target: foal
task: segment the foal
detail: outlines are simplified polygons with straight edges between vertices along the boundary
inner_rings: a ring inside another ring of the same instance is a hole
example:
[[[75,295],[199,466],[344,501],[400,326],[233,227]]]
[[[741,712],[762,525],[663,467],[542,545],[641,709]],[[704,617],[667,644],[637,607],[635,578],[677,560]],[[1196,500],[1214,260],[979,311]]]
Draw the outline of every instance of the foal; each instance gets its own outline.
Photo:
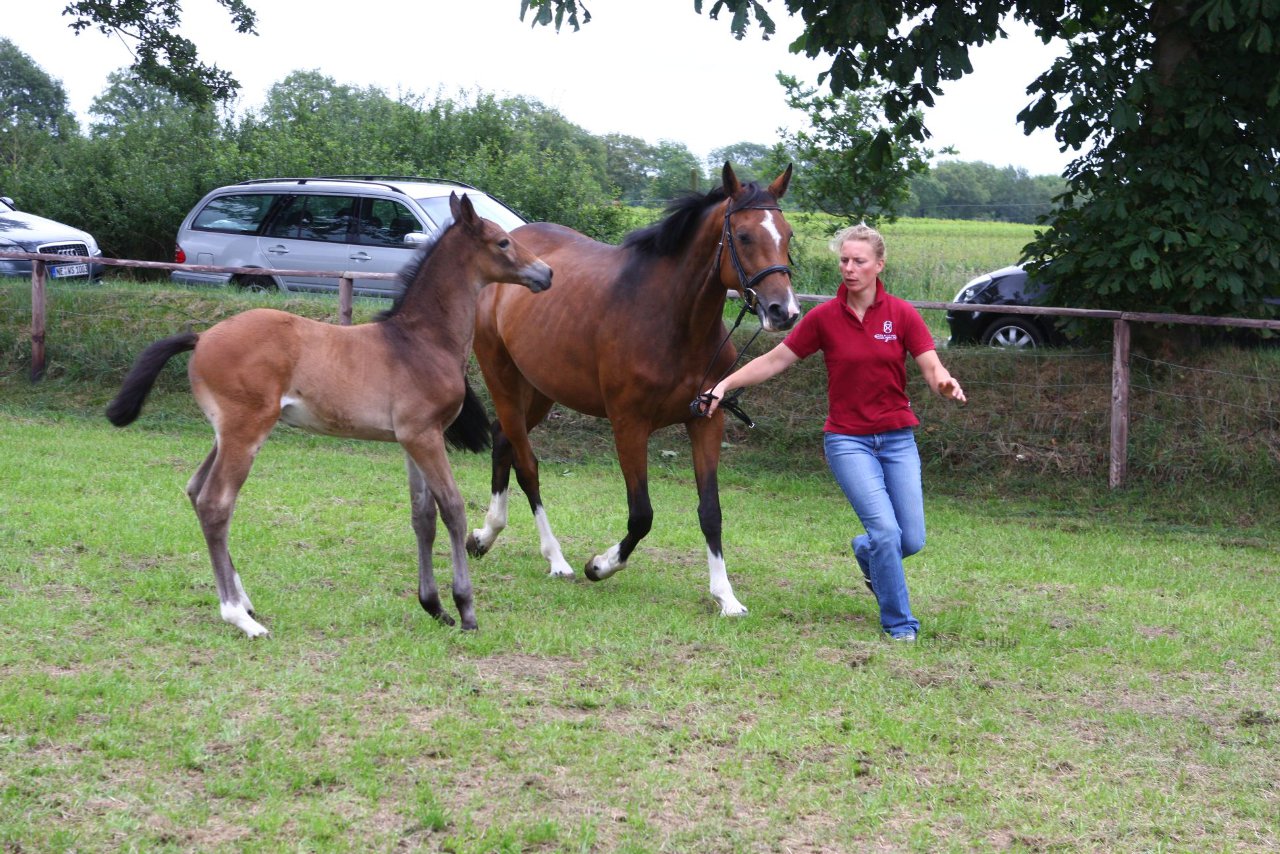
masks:
[[[478,293],[487,282],[511,282],[540,293],[551,286],[551,269],[496,224],[477,215],[469,198],[453,194],[449,200],[454,222],[399,273],[404,294],[374,322],[345,328],[270,309],[253,309],[224,320],[202,333],[184,333],[152,343],[139,357],[105,414],[115,426],[134,422],[163,365],[175,354],[194,349],[188,368],[192,392],[215,432],[213,449],[185,488],[204,532],[215,576],[222,618],[253,638],[269,633],[257,620],[227,548],[228,531],[237,497],[258,451],[277,422],[326,435],[400,443],[406,452],[414,531],[418,542],[419,602],[430,615],[450,626],[455,622],[442,608],[432,566],[437,506],[449,533],[453,568],[452,593],[464,630],[477,628],[465,547],[466,512],[446,455],[446,440],[476,452],[488,445],[487,414],[465,380],[465,366],[471,350]]]

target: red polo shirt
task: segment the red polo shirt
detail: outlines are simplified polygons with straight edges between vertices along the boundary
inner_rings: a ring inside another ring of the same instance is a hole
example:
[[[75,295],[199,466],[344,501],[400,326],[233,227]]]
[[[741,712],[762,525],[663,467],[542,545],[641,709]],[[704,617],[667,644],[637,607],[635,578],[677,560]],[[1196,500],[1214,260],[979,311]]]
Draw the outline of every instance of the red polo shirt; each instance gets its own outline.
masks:
[[[868,435],[914,426],[919,423],[906,393],[906,353],[915,357],[935,348],[933,338],[918,311],[909,302],[886,293],[883,284],[877,279],[875,300],[860,321],[846,303],[847,289],[842,282],[835,298],[810,310],[782,342],[801,359],[822,350],[828,374],[828,415],[824,431],[850,435]]]

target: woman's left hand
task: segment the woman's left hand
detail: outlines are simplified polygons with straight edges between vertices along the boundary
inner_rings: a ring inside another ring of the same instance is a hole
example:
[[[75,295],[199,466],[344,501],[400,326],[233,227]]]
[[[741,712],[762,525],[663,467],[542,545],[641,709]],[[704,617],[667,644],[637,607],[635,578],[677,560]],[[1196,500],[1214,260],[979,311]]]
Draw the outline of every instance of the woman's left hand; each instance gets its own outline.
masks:
[[[952,377],[948,377],[938,382],[937,391],[943,397],[955,400],[962,404],[968,401],[959,383]]]

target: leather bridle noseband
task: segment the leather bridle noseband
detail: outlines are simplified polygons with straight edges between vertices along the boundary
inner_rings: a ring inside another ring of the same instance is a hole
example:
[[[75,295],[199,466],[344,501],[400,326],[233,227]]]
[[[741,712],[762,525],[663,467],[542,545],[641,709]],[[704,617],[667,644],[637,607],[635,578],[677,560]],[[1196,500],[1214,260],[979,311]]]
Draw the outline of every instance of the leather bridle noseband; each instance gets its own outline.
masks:
[[[733,208],[731,202],[726,205],[720,244],[717,248],[716,258],[710,278],[718,278],[721,270],[721,259],[727,246],[729,257],[739,280],[739,288],[744,302],[737,319],[716,350],[698,388],[705,388],[705,382],[723,348],[749,311],[759,315],[759,299],[754,287],[762,279],[775,273],[786,273],[790,278],[792,271],[790,264],[767,266],[749,277],[741,262],[731,228],[730,218],[733,214],[746,210],[782,210],[778,204],[754,204]],[[755,424],[738,403],[743,387],[727,394],[719,406],[730,412],[750,428],[754,428]],[[690,404],[690,410],[695,417],[703,416],[713,399],[710,390],[699,394]],[[720,376],[716,384],[735,369],[763,329],[763,319],[761,324],[741,350],[733,362]]]

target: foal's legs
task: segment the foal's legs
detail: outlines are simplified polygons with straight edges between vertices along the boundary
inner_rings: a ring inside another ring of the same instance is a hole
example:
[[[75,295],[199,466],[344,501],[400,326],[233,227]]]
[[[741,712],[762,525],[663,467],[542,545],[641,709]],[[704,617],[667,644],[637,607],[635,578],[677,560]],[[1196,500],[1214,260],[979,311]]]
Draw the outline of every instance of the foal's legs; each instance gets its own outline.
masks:
[[[723,414],[718,412],[711,419],[695,418],[685,423],[690,438],[699,499],[698,512],[701,529],[706,540],[711,594],[720,607],[722,616],[739,616],[747,614],[747,609],[736,598],[727,574],[722,547],[722,518],[718,490],[718,464],[723,433]]]
[[[431,551],[435,530],[435,510],[436,506],[449,534],[453,570],[452,595],[460,616],[462,630],[473,630],[477,628],[472,589],[467,562],[465,505],[454,480],[445,449],[443,433],[439,431],[418,434],[412,441],[401,441],[409,457],[411,493],[413,500],[413,522],[419,545],[419,601],[428,613],[446,623],[453,624],[441,608],[431,561]]]
[[[251,637],[265,636],[269,631],[254,619],[252,604],[245,592],[228,549],[228,532],[237,496],[249,473],[255,456],[272,427],[269,422],[264,429],[248,433],[241,431],[231,435],[217,435],[213,449],[188,483],[187,492],[202,528],[209,552],[220,602],[220,613],[223,620],[239,628]]]
[[[406,454],[406,467],[408,472],[411,503],[411,519],[417,541],[419,574],[418,591],[419,602],[430,615],[446,625],[452,626],[456,622],[442,608],[433,569],[432,546],[435,538],[437,514],[435,501],[425,477],[410,455]]]
[[[511,469],[514,464],[518,483],[529,502],[540,538],[540,552],[549,563],[549,574],[555,577],[572,577],[573,571],[564,558],[559,542],[552,532],[541,500],[538,462],[529,440],[528,431],[545,417],[553,404],[552,400],[530,391],[532,399],[523,412],[516,406],[495,399],[498,421],[494,427],[492,458],[491,501],[483,527],[472,532],[467,541],[467,549],[473,555],[479,557],[488,551],[507,523]],[[514,425],[509,433],[500,425]]]

